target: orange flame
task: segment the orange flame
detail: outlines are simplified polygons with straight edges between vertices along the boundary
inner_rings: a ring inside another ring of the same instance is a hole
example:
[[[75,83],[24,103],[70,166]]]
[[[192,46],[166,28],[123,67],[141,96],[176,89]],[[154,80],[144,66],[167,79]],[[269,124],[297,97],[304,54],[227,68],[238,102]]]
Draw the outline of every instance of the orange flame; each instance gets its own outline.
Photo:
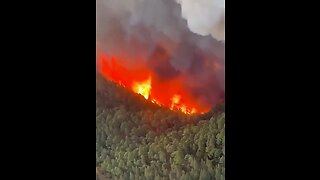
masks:
[[[197,112],[195,108],[194,107],[190,108],[189,108],[184,104],[180,102],[181,96],[176,94],[171,98],[172,103],[171,104],[171,108],[169,109],[173,110],[177,109],[181,111],[186,114],[193,114]]]
[[[151,91],[151,75],[146,81],[140,82],[133,82],[132,90],[138,94],[142,95],[145,99],[148,99]]]
[[[152,71],[145,66],[141,65],[134,68],[126,68],[122,63],[126,64],[126,60],[112,56],[108,58],[106,55],[102,54],[98,62],[100,72],[105,78],[110,80],[126,88],[130,89],[134,92],[141,95],[146,99],[157,105],[168,108],[175,111],[180,111],[186,114],[204,113],[210,110],[210,106],[199,103],[196,99],[192,98],[191,94],[186,91],[181,83],[179,78],[173,80],[167,81],[163,81],[157,80]]]

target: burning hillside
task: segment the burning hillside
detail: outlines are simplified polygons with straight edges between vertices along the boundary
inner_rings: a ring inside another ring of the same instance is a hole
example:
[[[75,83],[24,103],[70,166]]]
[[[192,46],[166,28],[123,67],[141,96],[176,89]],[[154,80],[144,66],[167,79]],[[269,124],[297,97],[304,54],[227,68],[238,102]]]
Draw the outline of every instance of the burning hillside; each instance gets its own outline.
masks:
[[[187,114],[200,113],[208,112],[211,108],[209,104],[202,104],[195,99],[193,99],[192,95],[184,88],[182,83],[183,79],[183,76],[179,78],[168,81],[162,81],[151,71],[142,67],[134,70],[130,70],[120,64],[122,60],[112,57],[109,61],[105,56],[101,56],[100,71],[104,76],[104,77],[117,83],[122,86],[130,89],[134,92],[141,95],[146,99],[158,105],[170,108],[172,110],[179,110]]]
[[[224,159],[225,155],[225,145],[224,134],[225,130],[224,99],[225,68],[224,53],[224,0],[97,0],[96,17],[97,70],[96,107],[96,166],[100,169],[97,173],[99,177],[104,176],[108,179],[225,179]]]
[[[211,36],[219,34],[218,40],[224,39],[222,34],[219,17],[213,22],[207,20],[198,25],[191,23],[195,20],[188,18],[188,11],[191,1],[157,0],[127,0],[125,4],[115,0],[97,0],[97,61],[99,72],[106,78],[134,92],[143,96],[146,100],[175,111],[180,111],[186,114],[203,113],[207,112],[216,105],[224,100],[224,44]],[[203,26],[203,23],[208,23],[208,26]],[[210,4],[215,7],[221,7]],[[191,33],[190,29],[195,31]],[[208,29],[200,29],[204,27]],[[210,30],[211,25],[213,29]]]

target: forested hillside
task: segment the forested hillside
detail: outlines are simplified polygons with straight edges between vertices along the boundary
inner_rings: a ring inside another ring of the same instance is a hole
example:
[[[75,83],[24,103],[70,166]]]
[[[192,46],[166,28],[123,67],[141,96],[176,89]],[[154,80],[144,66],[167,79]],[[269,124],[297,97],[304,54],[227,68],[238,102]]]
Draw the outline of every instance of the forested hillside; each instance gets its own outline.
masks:
[[[187,179],[203,180],[208,179],[223,180],[225,176],[224,168],[225,156],[225,123],[224,104],[204,115],[187,115],[159,107],[145,100],[142,96],[134,94],[128,90],[120,87],[97,76],[96,115],[96,164],[98,173],[97,180],[103,176],[107,179],[146,179],[150,180],[167,179],[178,179],[189,180]]]

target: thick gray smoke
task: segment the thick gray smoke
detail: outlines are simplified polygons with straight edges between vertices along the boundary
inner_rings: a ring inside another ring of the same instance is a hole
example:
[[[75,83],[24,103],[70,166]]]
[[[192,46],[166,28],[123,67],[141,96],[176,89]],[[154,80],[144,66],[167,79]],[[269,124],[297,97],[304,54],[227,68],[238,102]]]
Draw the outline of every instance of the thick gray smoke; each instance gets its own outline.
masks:
[[[138,59],[138,57],[143,57],[145,63],[157,73],[160,78],[174,78],[180,75],[186,76],[185,86],[189,88],[192,93],[195,97],[213,105],[224,95],[224,43],[218,41],[224,40],[224,12],[224,6],[222,11],[219,3],[211,3],[219,0],[131,0],[97,0],[97,40],[97,50],[108,55],[114,55],[121,56],[127,59]],[[214,8],[215,13],[207,8]],[[129,62],[133,67],[136,62]],[[203,14],[199,15],[200,10]]]
[[[193,32],[202,35],[207,35],[211,34],[214,38],[220,41],[225,41],[225,0],[176,0],[181,6],[182,12],[182,16],[187,20],[189,29]]]

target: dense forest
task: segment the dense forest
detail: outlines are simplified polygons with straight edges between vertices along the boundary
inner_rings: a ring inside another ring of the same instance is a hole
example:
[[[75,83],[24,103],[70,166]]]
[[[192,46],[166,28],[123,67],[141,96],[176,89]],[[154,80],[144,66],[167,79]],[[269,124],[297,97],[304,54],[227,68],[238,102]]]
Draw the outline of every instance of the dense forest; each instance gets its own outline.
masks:
[[[147,101],[141,96],[133,93],[128,90],[103,79],[97,75],[96,102],[96,157],[97,179],[114,179],[125,180],[130,179],[137,180],[144,179],[149,180],[172,179],[195,180],[225,180],[225,117],[223,104],[215,108],[211,112],[201,115],[187,115],[159,107]]]

